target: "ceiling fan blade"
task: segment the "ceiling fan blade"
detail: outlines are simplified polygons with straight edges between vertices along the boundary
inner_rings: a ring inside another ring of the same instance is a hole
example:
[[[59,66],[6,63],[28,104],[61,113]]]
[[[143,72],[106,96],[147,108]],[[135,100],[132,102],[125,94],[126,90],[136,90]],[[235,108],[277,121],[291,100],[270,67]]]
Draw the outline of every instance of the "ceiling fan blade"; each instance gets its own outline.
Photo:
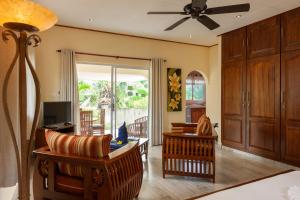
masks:
[[[192,0],[192,8],[198,8],[203,9],[206,5],[207,0]]]
[[[149,12],[146,14],[178,14],[185,15],[188,13],[182,12]]]
[[[202,14],[209,14],[207,15],[218,14],[230,13],[241,12],[246,12],[250,10],[250,4],[248,3],[244,4],[233,5],[220,7],[218,7],[210,8],[206,9],[204,13]]]
[[[166,29],[164,30],[167,31],[168,31],[172,30],[178,26],[186,21],[192,17],[186,17],[184,18],[183,18],[172,25]]]
[[[205,15],[201,15],[203,16],[199,16],[197,19],[198,21],[208,28],[208,29],[213,30],[219,27],[220,25],[213,20],[207,16]]]

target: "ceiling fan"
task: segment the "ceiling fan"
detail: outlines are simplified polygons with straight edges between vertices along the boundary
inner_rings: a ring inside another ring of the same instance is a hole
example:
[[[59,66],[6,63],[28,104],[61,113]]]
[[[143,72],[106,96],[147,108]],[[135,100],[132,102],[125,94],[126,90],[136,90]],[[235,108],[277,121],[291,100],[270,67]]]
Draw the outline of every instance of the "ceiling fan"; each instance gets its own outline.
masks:
[[[207,0],[192,0],[192,3],[188,4],[184,7],[183,12],[149,12],[146,14],[172,14],[189,15],[191,16],[185,17],[175,23],[169,27],[164,30],[168,31],[172,30],[189,19],[191,18],[196,19],[210,30],[213,30],[219,27],[220,25],[209,17],[206,15],[222,14],[229,13],[242,12],[246,12],[250,10],[250,5],[249,3],[233,5],[225,6],[220,7],[208,8],[206,4]]]

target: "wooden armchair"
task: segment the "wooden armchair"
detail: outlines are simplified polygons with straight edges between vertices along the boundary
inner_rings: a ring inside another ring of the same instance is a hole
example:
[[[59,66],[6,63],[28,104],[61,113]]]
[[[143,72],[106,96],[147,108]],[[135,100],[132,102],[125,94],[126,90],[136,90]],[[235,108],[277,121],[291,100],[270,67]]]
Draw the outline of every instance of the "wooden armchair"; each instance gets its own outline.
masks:
[[[148,122],[148,117],[146,116],[144,117],[142,117],[135,120],[134,123],[130,124],[127,125],[128,136],[142,138],[147,138]]]
[[[93,111],[84,111],[80,110],[80,131],[81,135],[88,135],[92,134],[93,130],[92,125],[93,127]]]
[[[130,143],[123,147],[111,153],[105,158],[97,159],[51,153],[46,146],[34,151],[34,153],[37,157],[35,164],[33,182],[34,200],[51,199],[55,200],[59,199],[63,200],[67,199],[78,200],[84,199],[89,200],[95,199],[100,200],[115,200],[132,199],[138,196],[142,184],[143,174],[143,169],[141,157],[137,143]],[[68,163],[74,165],[80,165],[84,168],[85,174],[84,178],[73,177],[60,174],[57,169],[57,162]]]
[[[104,134],[105,132],[105,109],[100,109],[99,112],[99,116],[97,120],[93,120],[92,128],[93,130],[93,134]]]
[[[196,134],[190,133],[174,133],[163,133],[162,159],[163,177],[164,179],[166,174],[173,175],[187,176],[200,177],[211,179],[215,182],[215,142],[216,136],[200,136]]]

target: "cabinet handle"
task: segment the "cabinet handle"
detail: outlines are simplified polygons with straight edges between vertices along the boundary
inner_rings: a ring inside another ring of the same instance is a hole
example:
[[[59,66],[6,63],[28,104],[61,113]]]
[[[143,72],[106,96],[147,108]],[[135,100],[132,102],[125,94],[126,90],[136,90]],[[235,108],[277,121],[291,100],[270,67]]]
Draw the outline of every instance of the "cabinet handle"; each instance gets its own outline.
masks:
[[[246,99],[245,91],[242,91],[242,107],[245,107],[246,103],[245,105],[245,97]]]
[[[250,108],[251,101],[250,96],[250,92],[248,90],[247,95],[248,108],[249,106]]]
[[[281,104],[283,109],[285,109],[285,93],[283,90],[281,93]]]

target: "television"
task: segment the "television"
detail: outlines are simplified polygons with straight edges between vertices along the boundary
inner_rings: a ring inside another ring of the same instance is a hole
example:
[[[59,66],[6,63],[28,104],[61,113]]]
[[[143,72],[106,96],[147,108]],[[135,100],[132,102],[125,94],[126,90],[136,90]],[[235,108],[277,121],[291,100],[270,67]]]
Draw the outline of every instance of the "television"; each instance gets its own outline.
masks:
[[[43,114],[44,126],[61,123],[70,122],[71,122],[71,102],[70,102],[64,101],[66,102],[44,102],[43,105]]]

